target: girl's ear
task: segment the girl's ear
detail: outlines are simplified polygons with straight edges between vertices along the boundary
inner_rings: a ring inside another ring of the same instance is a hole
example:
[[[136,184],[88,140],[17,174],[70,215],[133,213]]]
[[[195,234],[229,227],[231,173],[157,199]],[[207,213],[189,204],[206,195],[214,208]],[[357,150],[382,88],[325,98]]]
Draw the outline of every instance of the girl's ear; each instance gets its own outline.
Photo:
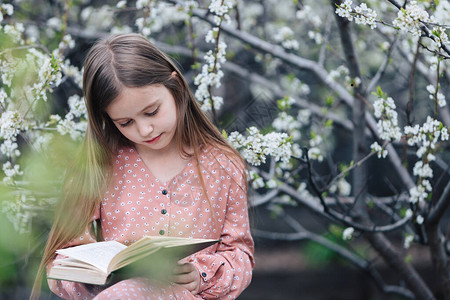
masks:
[[[171,78],[173,78],[177,77],[177,72],[175,71],[174,70],[171,74]]]

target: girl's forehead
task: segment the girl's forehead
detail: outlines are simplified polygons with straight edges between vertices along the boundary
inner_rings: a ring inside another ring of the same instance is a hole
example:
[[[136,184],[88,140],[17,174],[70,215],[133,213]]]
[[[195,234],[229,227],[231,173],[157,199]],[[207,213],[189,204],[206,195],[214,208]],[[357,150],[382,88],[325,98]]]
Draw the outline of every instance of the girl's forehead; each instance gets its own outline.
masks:
[[[141,87],[124,87],[121,92],[106,108],[106,112],[112,119],[116,119],[136,114],[157,105],[162,102],[166,101],[173,98],[169,90],[163,85],[149,85]]]
[[[168,94],[170,94],[169,90],[165,86],[161,84],[153,84],[140,87],[123,87],[120,93],[111,103],[112,104],[123,101],[132,101],[137,98],[141,98],[149,100],[149,101],[153,99],[163,97]]]

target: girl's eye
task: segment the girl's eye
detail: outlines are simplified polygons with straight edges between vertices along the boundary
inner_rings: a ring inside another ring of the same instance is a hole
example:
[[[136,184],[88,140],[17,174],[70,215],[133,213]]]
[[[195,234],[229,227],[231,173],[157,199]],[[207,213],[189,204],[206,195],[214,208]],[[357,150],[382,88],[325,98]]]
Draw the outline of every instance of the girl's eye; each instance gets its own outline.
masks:
[[[149,113],[145,113],[146,116],[151,116],[156,115],[159,109],[159,107],[157,108],[152,112]]]
[[[120,124],[119,125],[119,126],[124,127],[128,126],[131,122],[131,120],[128,120],[127,122]]]

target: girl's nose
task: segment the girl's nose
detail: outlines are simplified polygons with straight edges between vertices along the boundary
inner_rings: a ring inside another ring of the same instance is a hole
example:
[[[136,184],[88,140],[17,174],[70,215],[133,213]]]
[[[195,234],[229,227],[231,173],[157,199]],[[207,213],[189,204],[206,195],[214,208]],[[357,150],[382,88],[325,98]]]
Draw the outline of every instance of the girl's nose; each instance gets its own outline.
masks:
[[[152,133],[153,132],[153,128],[152,124],[151,124],[147,122],[142,122],[138,123],[138,129],[139,133],[142,137],[146,137]]]

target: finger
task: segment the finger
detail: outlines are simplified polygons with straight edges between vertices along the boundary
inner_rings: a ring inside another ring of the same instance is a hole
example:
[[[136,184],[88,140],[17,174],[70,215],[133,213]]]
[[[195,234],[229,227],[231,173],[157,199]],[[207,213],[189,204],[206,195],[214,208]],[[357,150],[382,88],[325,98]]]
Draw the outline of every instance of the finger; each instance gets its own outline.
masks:
[[[193,282],[189,282],[191,283],[182,284],[178,284],[182,287],[186,289],[192,293],[194,295],[198,293],[197,291],[197,287],[195,283]]]
[[[182,258],[184,259],[180,259],[177,263],[179,265],[185,264],[188,263],[187,258]]]
[[[174,267],[173,272],[175,274],[181,274],[193,272],[195,269],[193,265],[189,263],[183,263],[185,264],[178,265]]]
[[[186,274],[181,274],[183,275],[174,275],[171,277],[171,281],[178,284],[185,284],[193,281],[187,276],[184,275]]]
[[[192,282],[196,281],[198,274],[195,272],[191,272],[187,273],[179,274],[174,274],[172,277],[173,280],[172,281],[176,283],[185,283]]]

